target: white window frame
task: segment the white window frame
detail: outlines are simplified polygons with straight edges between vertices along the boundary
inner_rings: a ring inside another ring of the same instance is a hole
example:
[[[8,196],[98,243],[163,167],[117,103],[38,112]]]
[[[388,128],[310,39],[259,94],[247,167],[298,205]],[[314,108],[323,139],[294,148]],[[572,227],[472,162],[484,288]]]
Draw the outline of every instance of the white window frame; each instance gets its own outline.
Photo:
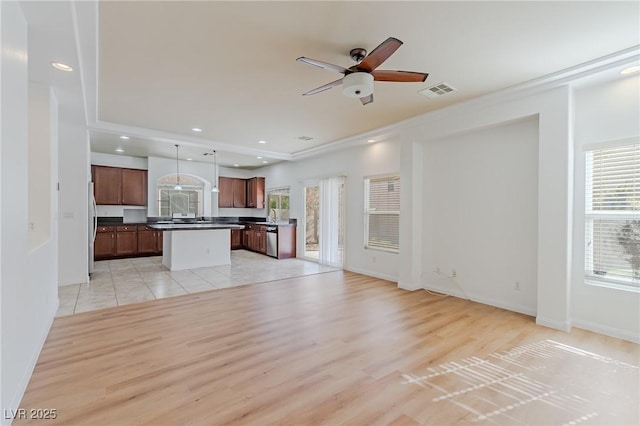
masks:
[[[631,209],[605,210],[593,210],[592,202],[593,198],[593,182],[590,159],[594,152],[606,149],[630,146],[640,147],[640,138],[632,138],[584,146],[585,190],[584,232],[585,237],[584,246],[584,279],[586,284],[606,287],[635,292],[640,292],[640,280],[636,278],[628,278],[618,275],[597,274],[593,271],[589,271],[590,266],[594,265],[593,256],[593,243],[594,221],[600,219],[614,219],[630,221],[640,220],[640,207],[633,205]],[[636,163],[634,157],[634,167],[640,167],[640,159]],[[634,178],[634,187],[640,185]]]
[[[288,221],[290,217],[291,205],[291,190],[289,186],[284,187],[272,188],[267,190],[267,198],[266,196],[267,204],[267,216],[271,219],[276,221],[286,220]],[[272,209],[269,203],[269,198],[274,195],[277,196],[277,205],[275,211],[275,215],[273,218],[271,214]],[[282,217],[285,209],[282,209],[282,196],[287,196],[289,205],[286,211],[286,218]]]
[[[399,224],[400,209],[398,205],[398,210],[387,210],[383,211],[370,208],[370,184],[371,180],[379,180],[392,178],[400,182],[400,176],[398,172],[393,174],[377,175],[364,177],[364,248],[367,249],[395,253],[399,253],[399,241],[396,248],[392,248],[382,247],[370,244],[370,217],[374,215],[398,215],[398,237],[400,232]]]

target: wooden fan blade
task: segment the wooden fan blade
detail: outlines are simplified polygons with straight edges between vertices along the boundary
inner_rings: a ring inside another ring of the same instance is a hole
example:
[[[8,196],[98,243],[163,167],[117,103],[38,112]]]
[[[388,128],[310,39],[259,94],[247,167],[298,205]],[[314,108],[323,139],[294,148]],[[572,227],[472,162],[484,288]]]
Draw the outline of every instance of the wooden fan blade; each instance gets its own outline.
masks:
[[[302,94],[305,96],[316,94],[333,88],[342,84],[342,78],[337,80],[329,83],[319,87],[311,90]]]
[[[370,96],[360,98],[361,101],[363,105],[366,105],[373,102],[373,94],[369,95]]]
[[[356,68],[362,71],[371,72],[386,60],[404,43],[396,38],[390,37],[378,46],[357,65]]]
[[[407,71],[376,70],[370,73],[373,75],[375,81],[402,82],[423,82],[427,79],[428,75],[427,73],[423,73]]]
[[[349,71],[346,68],[336,65],[321,61],[309,58],[304,57],[300,57],[296,59],[297,61],[321,68],[326,70],[333,71],[344,74],[345,74]]]

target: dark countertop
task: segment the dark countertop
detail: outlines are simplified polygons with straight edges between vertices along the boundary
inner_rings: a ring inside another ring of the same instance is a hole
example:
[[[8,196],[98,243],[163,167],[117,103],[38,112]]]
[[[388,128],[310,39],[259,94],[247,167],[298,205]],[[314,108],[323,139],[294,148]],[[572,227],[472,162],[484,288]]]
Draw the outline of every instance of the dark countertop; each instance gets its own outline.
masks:
[[[121,225],[164,225],[177,224],[184,225],[191,224],[195,225],[208,224],[231,225],[250,225],[283,226],[288,227],[297,225],[297,219],[292,219],[288,222],[270,223],[264,220],[255,220],[260,218],[244,217],[202,217],[197,220],[178,220],[172,221],[170,217],[149,217],[146,222],[123,222],[123,217],[98,217],[98,226]],[[194,227],[197,229],[202,227]],[[236,229],[243,229],[241,228],[233,228]]]
[[[198,230],[213,230],[236,229],[244,229],[245,225],[233,224],[211,223],[147,223],[147,226],[153,229],[165,231],[175,231]]]

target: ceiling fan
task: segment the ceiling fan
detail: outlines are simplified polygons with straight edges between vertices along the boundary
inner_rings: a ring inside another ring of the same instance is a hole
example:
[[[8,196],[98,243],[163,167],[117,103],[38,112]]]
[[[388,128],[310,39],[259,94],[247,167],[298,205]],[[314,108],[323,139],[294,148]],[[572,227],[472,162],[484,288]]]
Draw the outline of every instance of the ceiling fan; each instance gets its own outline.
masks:
[[[348,68],[305,57],[298,57],[297,61],[328,70],[344,74],[343,78],[337,80],[303,93],[303,96],[313,95],[343,84],[343,94],[349,97],[359,97],[363,105],[373,102],[373,81],[400,82],[424,82],[429,74],[407,71],[375,70],[401,46],[403,42],[393,37],[389,37],[367,55],[366,49],[357,48],[350,50],[350,56],[357,64]]]

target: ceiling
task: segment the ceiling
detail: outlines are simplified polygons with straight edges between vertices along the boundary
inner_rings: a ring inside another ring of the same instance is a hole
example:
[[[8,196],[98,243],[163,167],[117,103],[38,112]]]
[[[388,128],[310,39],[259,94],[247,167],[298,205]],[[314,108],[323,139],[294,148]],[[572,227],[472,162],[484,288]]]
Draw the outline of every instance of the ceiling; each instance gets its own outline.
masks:
[[[542,77],[638,45],[640,3],[603,1],[541,2],[355,2],[270,2],[206,2],[100,1],[99,5],[96,61],[95,111],[87,113],[90,122],[92,151],[115,154],[118,147],[124,150],[123,155],[175,157],[175,142],[182,145],[180,157],[201,161],[203,152],[216,148],[220,164],[252,168],[294,158],[327,144],[359,135],[371,140],[384,137],[375,130],[430,111]],[[354,64],[347,53],[355,46],[370,50],[392,35],[405,43],[379,69],[418,71],[431,74],[425,83],[375,82],[374,103],[363,106],[359,100],[345,97],[339,87],[309,97],[301,93],[342,77],[338,74],[300,63],[295,58],[304,56],[348,67]],[[434,100],[417,93],[421,90],[444,81],[457,90]],[[193,127],[204,129],[201,133],[192,132]]]

